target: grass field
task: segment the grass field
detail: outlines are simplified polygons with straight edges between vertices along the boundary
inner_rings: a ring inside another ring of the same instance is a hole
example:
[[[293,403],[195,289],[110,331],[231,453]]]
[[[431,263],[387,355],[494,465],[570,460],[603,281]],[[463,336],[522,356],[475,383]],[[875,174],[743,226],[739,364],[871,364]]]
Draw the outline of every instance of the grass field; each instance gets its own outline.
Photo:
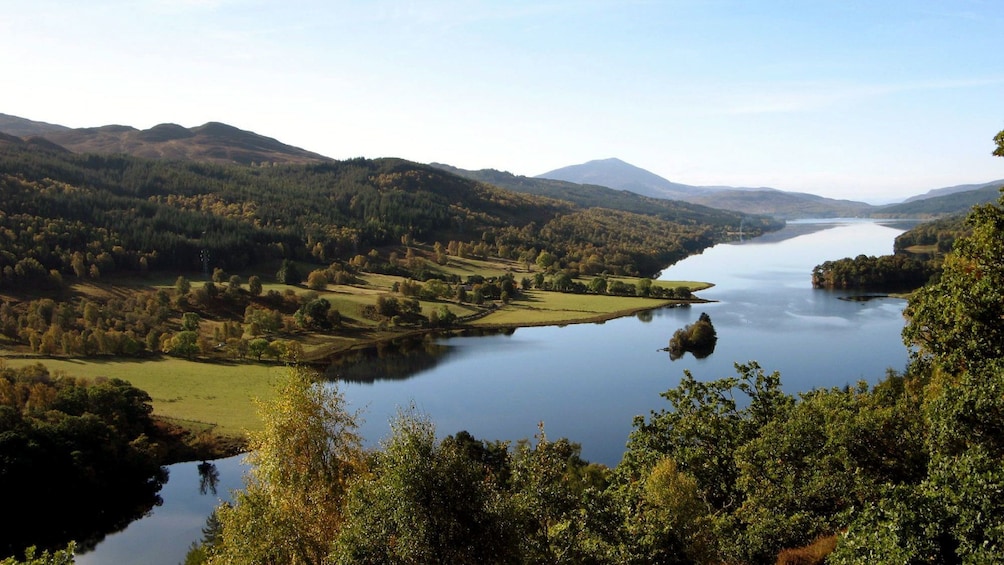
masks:
[[[527,296],[471,323],[476,326],[518,325],[540,325],[592,321],[614,317],[671,304],[669,300],[599,295],[571,294],[537,291],[524,291]]]
[[[260,425],[254,403],[255,398],[269,398],[273,393],[273,382],[287,369],[279,365],[197,362],[165,357],[159,359],[138,361],[89,359],[85,360],[41,359],[5,359],[7,366],[18,367],[39,362],[48,367],[51,373],[61,372],[69,376],[92,378],[104,377],[122,379],[147,392],[153,400],[154,414],[193,429],[211,428],[220,435],[241,435],[248,430],[258,429]]]

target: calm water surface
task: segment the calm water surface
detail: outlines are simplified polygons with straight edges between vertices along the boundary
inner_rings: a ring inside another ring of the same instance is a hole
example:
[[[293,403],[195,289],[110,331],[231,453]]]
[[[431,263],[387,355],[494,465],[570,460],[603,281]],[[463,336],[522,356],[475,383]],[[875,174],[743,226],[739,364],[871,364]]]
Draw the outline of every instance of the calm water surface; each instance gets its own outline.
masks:
[[[223,500],[230,500],[230,491],[242,487],[242,477],[245,467],[241,462],[242,455],[212,462],[219,476],[214,486],[204,482],[198,468],[200,462],[187,462],[169,466],[169,479],[160,492],[164,504],[153,509],[148,516],[130,524],[126,529],[108,536],[92,552],[76,555],[76,565],[177,565],[184,562],[188,550],[192,543],[201,539],[206,519]]]
[[[780,370],[784,388],[790,392],[879,380],[888,368],[903,370],[909,357],[901,341],[903,300],[880,299],[861,302],[841,300],[852,293],[811,289],[810,270],[823,261],[861,254],[879,255],[892,253],[893,239],[910,225],[856,220],[791,222],[783,231],[752,241],[717,246],[668,268],[661,279],[712,281],[717,286],[698,294],[714,303],[662,310],[598,324],[519,329],[507,335],[442,339],[400,354],[345,367],[333,367],[328,374],[348,380],[338,384],[352,407],[362,409],[365,419],[361,431],[370,446],[390,434],[389,422],[400,409],[411,405],[434,421],[441,436],[467,430],[477,438],[514,440],[533,437],[541,421],[549,438],[566,437],[581,444],[584,458],[613,466],[620,460],[634,417],[666,406],[659,393],[676,386],[685,369],[703,381],[733,375],[733,363],[756,360],[768,371]],[[92,552],[78,557],[79,564],[178,564],[191,543],[200,538],[205,519],[230,489],[241,487],[239,457],[216,462],[220,475],[216,493],[200,494],[200,479],[195,462],[170,466],[170,478],[161,493],[165,503],[123,531],[110,536]],[[700,361],[688,354],[673,362],[663,349],[675,330],[696,320],[703,311],[710,315],[719,336],[715,353]]]

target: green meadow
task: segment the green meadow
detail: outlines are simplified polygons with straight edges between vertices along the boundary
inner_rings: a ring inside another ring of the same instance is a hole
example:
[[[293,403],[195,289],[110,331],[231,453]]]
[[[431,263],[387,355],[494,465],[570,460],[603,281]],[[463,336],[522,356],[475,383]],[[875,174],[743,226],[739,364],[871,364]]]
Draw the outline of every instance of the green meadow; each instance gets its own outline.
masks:
[[[254,399],[263,399],[273,394],[272,383],[287,369],[282,365],[188,361],[167,356],[149,360],[103,359],[60,359],[12,358],[2,361],[12,368],[41,362],[51,373],[92,379],[101,378],[120,378],[151,395],[155,415],[191,429],[210,429],[215,433],[228,436],[239,436],[260,426]]]

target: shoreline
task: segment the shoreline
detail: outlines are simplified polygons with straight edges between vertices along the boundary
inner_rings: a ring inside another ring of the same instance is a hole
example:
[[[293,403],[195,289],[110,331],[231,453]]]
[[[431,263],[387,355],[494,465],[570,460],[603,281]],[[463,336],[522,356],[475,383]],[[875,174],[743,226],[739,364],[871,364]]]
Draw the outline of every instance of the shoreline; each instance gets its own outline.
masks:
[[[582,295],[559,294],[549,303],[553,308],[534,308],[530,312],[551,314],[551,318],[535,319],[531,316],[509,321],[481,323],[483,318],[506,312],[504,307],[484,310],[477,318],[446,328],[414,328],[380,332],[374,336],[313,348],[306,353],[299,363],[321,371],[333,361],[356,352],[401,340],[426,339],[430,336],[446,336],[480,332],[494,332],[533,327],[562,326],[577,324],[599,323],[665,308],[688,307],[715,301],[696,297],[688,299],[660,299],[654,303],[606,311],[579,310],[580,305],[573,307],[560,300]],[[216,431],[221,421],[200,419],[193,415],[179,415],[177,411],[164,413],[164,408],[179,400],[160,391],[146,391],[151,395],[155,418],[166,427],[175,429],[169,435],[180,441],[168,450],[174,453],[165,458],[164,465],[229,457],[246,451],[249,427],[237,430],[223,423],[224,431]],[[289,364],[277,361],[232,360],[208,357],[185,360],[160,353],[139,357],[94,357],[46,356],[0,348],[0,363],[15,361],[13,365],[54,362],[47,367],[54,372],[72,373],[60,364],[103,366],[110,363],[141,364],[148,362],[161,363],[185,362],[201,373],[201,367],[212,367],[241,373],[241,366],[254,367],[258,372],[274,370]],[[702,282],[694,291],[705,290],[715,285]],[[105,377],[86,373],[73,375],[91,379]],[[579,312],[582,316],[561,318],[571,312]],[[338,339],[336,335],[325,336],[320,334],[316,337]],[[197,441],[187,444],[183,436]],[[606,299],[608,295],[585,296]],[[233,402],[222,397],[219,402]],[[136,383],[137,387],[146,390],[143,385]]]
[[[670,299],[663,300],[658,304],[617,310],[579,318],[542,320],[529,320],[520,322],[500,323],[464,323],[442,328],[419,328],[408,330],[389,336],[384,336],[360,340],[349,344],[332,346],[328,350],[322,347],[306,355],[302,363],[313,365],[320,364],[324,360],[330,360],[338,356],[402,339],[408,339],[431,334],[447,334],[455,332],[486,330],[495,331],[534,327],[562,326],[579,324],[600,323],[620,318],[665,308],[688,307],[695,304],[712,303],[716,301],[696,297],[688,300]],[[497,309],[485,313],[476,320],[497,313]],[[715,285],[709,283],[697,290],[707,290]]]

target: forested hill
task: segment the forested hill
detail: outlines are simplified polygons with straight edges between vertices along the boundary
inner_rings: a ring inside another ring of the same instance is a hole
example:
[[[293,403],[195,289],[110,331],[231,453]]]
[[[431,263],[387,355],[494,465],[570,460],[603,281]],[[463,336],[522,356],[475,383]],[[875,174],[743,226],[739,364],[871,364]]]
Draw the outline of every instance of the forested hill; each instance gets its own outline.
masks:
[[[730,213],[668,221],[655,216],[601,208],[585,208],[570,202],[520,194],[457,176],[436,168],[395,159],[332,161],[317,164],[252,166],[187,161],[154,160],[122,155],[78,154],[4,135],[0,140],[0,232],[5,240],[0,250],[0,284],[41,282],[56,274],[94,277],[114,271],[201,270],[201,255],[208,251],[214,265],[233,271],[273,265],[281,257],[326,264],[402,243],[402,238],[428,243],[457,241],[480,247],[481,251],[515,258],[546,249],[572,270],[588,263],[599,272],[650,274],[721,239],[738,228],[742,216]]]
[[[971,190],[967,190],[951,192],[921,199],[914,199],[898,204],[888,205],[877,209],[874,215],[880,217],[906,217],[910,218],[925,217],[937,217],[956,214],[965,214],[975,205],[995,202],[999,197],[1004,186],[1004,179],[980,185]]]

